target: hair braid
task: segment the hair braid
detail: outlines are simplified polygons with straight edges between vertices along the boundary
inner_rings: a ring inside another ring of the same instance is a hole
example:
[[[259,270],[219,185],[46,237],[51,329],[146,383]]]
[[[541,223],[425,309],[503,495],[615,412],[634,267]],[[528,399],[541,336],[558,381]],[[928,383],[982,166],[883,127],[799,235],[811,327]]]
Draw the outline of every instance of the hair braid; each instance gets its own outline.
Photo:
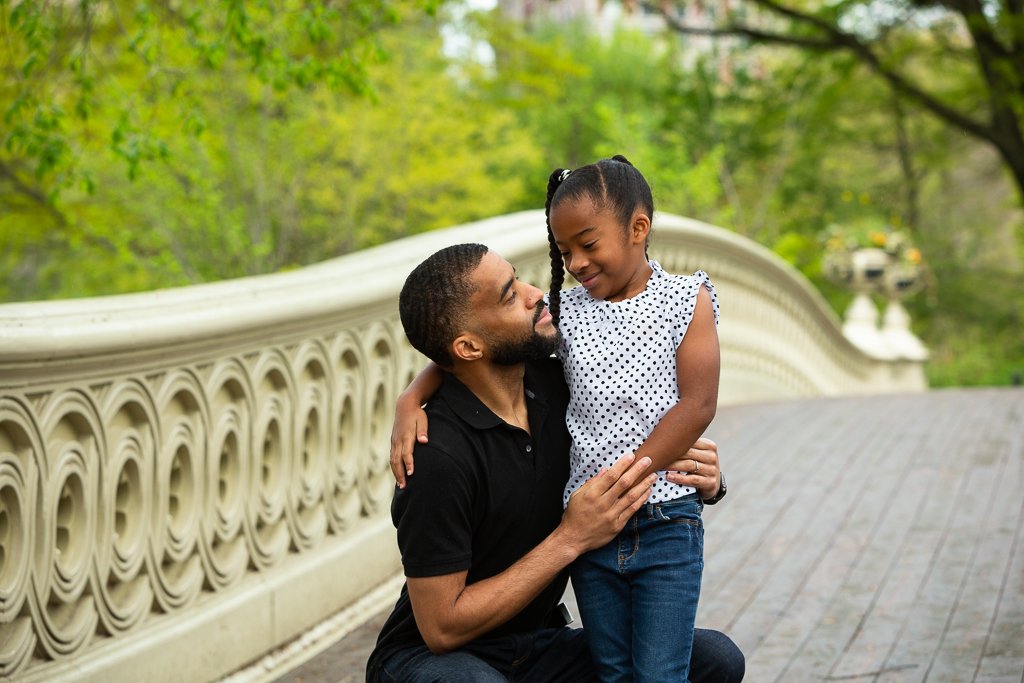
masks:
[[[550,224],[550,212],[553,197],[562,182],[564,169],[555,169],[549,176],[545,209],[547,233],[549,245],[549,253],[551,264],[551,280],[549,292],[549,311],[552,317],[552,323],[556,327],[560,324],[560,294],[564,279],[564,269],[561,251],[556,243]]]

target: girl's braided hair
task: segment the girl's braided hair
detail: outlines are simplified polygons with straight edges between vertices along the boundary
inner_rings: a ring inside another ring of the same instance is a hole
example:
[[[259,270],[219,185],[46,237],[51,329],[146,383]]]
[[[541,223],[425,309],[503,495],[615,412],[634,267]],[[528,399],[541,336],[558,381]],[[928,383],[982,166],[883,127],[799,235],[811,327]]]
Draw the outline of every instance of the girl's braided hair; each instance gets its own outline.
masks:
[[[578,201],[584,198],[590,199],[597,211],[610,210],[615,214],[624,230],[628,230],[630,220],[638,207],[645,212],[653,222],[654,207],[652,194],[648,184],[640,172],[621,154],[573,170],[558,168],[549,175],[545,210],[551,269],[551,281],[549,293],[549,308],[555,327],[560,323],[560,296],[565,274],[562,255],[553,235],[550,220],[551,209],[564,201]]]

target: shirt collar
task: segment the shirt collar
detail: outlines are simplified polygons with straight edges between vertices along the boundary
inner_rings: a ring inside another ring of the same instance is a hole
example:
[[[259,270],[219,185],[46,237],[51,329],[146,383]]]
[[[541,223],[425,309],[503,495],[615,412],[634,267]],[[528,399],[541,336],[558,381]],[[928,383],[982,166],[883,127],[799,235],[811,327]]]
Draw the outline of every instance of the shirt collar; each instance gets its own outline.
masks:
[[[471,427],[478,430],[486,430],[507,424],[495,414],[453,374],[445,371],[442,383],[437,395],[448,404],[453,413],[459,417]],[[533,378],[534,368],[527,362],[524,383],[530,424],[539,424],[539,419],[546,415],[547,403],[530,388],[535,385]]]
[[[668,275],[656,260],[649,260],[649,264],[653,270],[649,279],[649,283],[660,281],[666,279]]]

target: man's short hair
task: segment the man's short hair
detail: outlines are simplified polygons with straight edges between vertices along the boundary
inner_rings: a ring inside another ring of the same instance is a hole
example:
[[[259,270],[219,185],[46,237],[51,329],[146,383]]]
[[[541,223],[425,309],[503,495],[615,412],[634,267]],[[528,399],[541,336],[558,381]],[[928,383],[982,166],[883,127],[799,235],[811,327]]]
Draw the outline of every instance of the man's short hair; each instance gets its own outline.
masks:
[[[450,343],[462,332],[470,298],[477,288],[470,278],[489,248],[480,244],[458,244],[439,250],[418,265],[408,276],[399,297],[399,311],[406,335],[413,347],[442,367],[451,368],[454,362],[449,351]]]

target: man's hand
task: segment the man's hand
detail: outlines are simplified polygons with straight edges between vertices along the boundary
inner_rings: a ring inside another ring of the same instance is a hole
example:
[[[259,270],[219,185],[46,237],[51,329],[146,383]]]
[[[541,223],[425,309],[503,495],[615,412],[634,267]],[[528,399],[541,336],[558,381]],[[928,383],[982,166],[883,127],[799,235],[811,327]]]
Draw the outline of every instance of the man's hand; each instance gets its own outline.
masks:
[[[672,482],[695,488],[702,499],[709,499],[714,497],[718,492],[720,485],[720,474],[717,444],[709,439],[701,436],[688,451],[683,458],[669,464],[667,479]]]
[[[609,469],[601,471],[573,493],[557,532],[564,532],[565,542],[573,549],[577,556],[606,544],[623,528],[628,520],[648,499],[651,487],[657,478],[656,474],[643,477],[651,462],[646,456],[635,461],[635,456],[630,452],[621,458]]]

